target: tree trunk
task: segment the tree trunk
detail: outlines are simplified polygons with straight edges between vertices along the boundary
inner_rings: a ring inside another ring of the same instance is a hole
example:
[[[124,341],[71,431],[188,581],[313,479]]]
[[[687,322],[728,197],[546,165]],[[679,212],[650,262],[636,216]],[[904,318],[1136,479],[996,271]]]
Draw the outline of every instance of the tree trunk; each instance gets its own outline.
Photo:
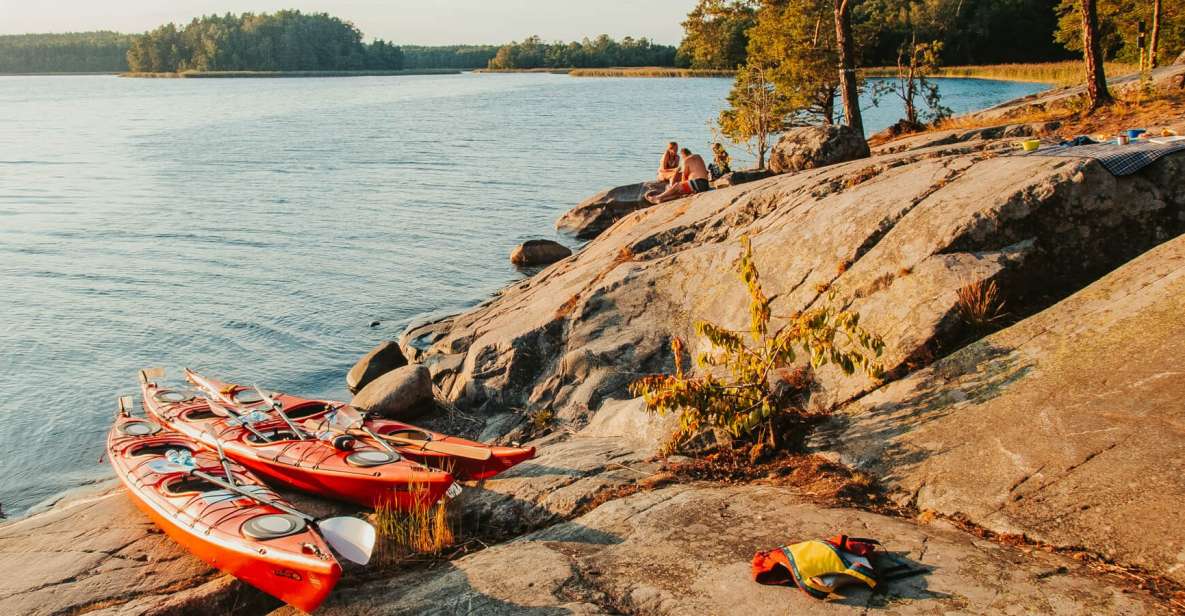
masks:
[[[1157,66],[1157,57],[1159,33],[1161,18],[1161,0],[1154,0],[1153,7],[1153,13],[1151,35],[1148,54],[1148,63],[1149,69],[1155,69]]]
[[[864,132],[859,104],[857,84],[854,65],[854,52],[851,33],[850,13],[848,0],[834,0],[834,11],[836,34],[836,42],[840,63],[840,84],[843,104],[846,121],[849,126],[863,136]]]
[[[1107,85],[1100,42],[1098,35],[1098,24],[1096,0],[1081,0],[1082,28],[1084,54],[1086,69],[1088,104],[1089,110],[1093,110],[1112,101]]]

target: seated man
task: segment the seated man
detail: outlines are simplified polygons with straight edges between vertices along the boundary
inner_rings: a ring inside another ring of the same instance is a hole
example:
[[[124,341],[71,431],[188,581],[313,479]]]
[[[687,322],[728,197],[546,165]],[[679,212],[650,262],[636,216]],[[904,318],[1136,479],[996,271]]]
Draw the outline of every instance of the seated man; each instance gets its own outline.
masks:
[[[683,196],[708,191],[710,187],[707,168],[701,156],[692,154],[688,148],[682,148],[682,164],[680,171],[684,181],[671,184],[664,192],[651,191],[646,196],[647,201],[655,204],[679,198]]]
[[[678,182],[679,160],[678,143],[671,141],[661,160],[657,176],[659,181]]]

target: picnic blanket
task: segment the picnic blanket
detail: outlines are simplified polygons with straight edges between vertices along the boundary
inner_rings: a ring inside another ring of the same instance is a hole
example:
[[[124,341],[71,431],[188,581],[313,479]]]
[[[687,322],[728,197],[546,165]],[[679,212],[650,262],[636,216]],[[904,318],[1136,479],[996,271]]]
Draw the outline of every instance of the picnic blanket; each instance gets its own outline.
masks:
[[[1112,143],[1103,143],[1090,145],[1045,147],[1022,155],[1026,156],[1083,157],[1098,160],[1109,172],[1116,176],[1130,175],[1151,164],[1162,157],[1185,149],[1185,139],[1167,140],[1130,143],[1126,145],[1119,145]]]

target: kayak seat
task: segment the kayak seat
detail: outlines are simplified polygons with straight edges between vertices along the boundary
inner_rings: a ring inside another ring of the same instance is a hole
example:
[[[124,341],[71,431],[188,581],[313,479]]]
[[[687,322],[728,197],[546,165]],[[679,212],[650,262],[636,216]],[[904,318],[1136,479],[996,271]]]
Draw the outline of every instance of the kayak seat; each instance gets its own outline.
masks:
[[[325,404],[317,403],[296,406],[290,409],[284,409],[285,414],[291,419],[301,419],[327,412],[328,408]]]
[[[193,449],[184,445],[175,443],[164,443],[160,444],[148,444],[135,447],[130,450],[129,455],[134,457],[153,456],[165,456],[169,450],[177,450],[188,451],[191,455],[195,452]]]
[[[223,490],[219,486],[197,477],[185,477],[168,483],[164,486],[164,490],[171,495],[178,495],[213,492]]]
[[[184,417],[186,420],[197,421],[202,421],[219,418],[220,417],[207,408],[197,408],[184,413]]]
[[[285,441],[300,440],[292,431],[284,429],[274,429],[270,430],[259,430],[272,443],[280,441]],[[269,443],[260,438],[252,432],[247,432],[246,439],[251,445],[264,445]]]

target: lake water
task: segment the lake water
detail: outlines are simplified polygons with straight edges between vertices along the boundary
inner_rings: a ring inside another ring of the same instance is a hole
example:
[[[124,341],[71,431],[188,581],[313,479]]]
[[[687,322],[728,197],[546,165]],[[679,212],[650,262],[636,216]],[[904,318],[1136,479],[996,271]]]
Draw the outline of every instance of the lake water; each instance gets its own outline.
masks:
[[[527,238],[554,237],[553,222],[561,213],[600,188],[650,178],[666,141],[674,139],[700,152],[709,146],[709,121],[720,109],[731,82],[718,79],[590,79],[551,75],[461,75],[331,79],[140,80],[111,77],[0,77],[0,502],[10,515],[69,487],[111,475],[99,461],[117,395],[136,392],[135,370],[145,366],[192,367],[209,373],[315,396],[345,398],[344,374],[356,359],[382,339],[395,338],[415,315],[469,306],[520,275],[507,263],[510,249]],[[1040,85],[969,80],[942,80],[944,103],[960,112],[1042,90]],[[900,106],[882,103],[864,117],[870,132],[900,118]]]

